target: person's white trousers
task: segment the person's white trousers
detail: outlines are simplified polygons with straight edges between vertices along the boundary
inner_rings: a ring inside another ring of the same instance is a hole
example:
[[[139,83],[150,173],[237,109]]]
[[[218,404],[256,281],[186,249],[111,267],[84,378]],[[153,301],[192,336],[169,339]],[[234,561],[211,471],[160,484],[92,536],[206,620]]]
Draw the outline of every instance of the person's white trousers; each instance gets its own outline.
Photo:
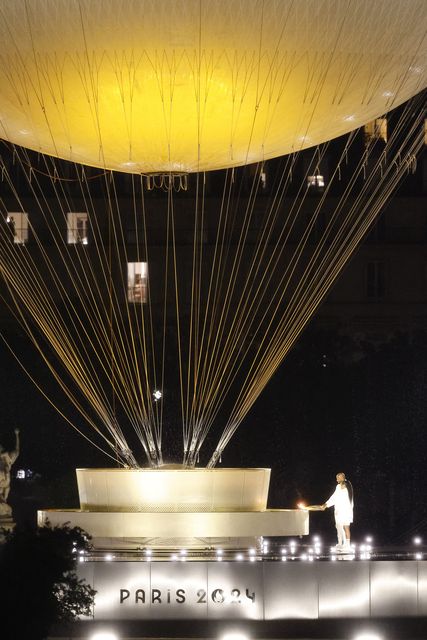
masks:
[[[337,534],[338,544],[342,546],[346,543],[346,537],[345,532],[344,525],[337,521],[334,523],[336,524]]]

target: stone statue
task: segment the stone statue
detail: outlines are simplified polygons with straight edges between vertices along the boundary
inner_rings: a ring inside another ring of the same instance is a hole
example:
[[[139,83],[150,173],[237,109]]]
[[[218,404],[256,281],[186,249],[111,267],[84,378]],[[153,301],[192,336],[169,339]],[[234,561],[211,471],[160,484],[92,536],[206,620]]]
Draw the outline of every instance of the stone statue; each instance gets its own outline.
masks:
[[[11,473],[11,467],[19,456],[20,448],[19,429],[15,429],[15,448],[12,452],[5,451],[0,444],[0,517],[2,516],[11,517],[11,509],[7,502],[10,489]]]

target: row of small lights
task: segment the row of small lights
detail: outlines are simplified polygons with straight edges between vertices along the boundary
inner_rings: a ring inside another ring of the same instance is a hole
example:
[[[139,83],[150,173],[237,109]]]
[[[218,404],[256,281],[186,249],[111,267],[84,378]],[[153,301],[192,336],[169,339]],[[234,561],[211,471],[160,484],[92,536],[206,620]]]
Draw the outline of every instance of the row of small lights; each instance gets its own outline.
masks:
[[[116,633],[108,631],[102,631],[94,634],[90,636],[89,640],[120,640],[119,636]],[[383,637],[374,632],[367,631],[365,632],[359,633],[353,637],[353,640],[384,640]],[[250,640],[249,636],[244,633],[239,632],[235,631],[235,632],[223,634],[219,640]]]
[[[282,562],[289,560],[313,561],[320,558],[323,548],[319,536],[314,536],[312,540],[313,544],[308,550],[298,554],[297,550],[298,544],[295,540],[291,540],[288,545],[289,548],[282,546],[280,552]],[[353,544],[347,549],[338,549],[334,547],[329,548],[331,561],[336,561],[338,553],[355,560],[357,551],[359,551],[359,559],[364,560],[371,559],[373,537],[367,536],[364,543],[358,546]],[[246,555],[242,552],[235,554],[234,561],[242,561],[247,559],[251,562],[255,562],[260,556],[269,554],[269,542],[265,540],[262,544],[260,553],[257,553],[256,548],[249,548]],[[170,554],[170,560],[185,562],[187,559],[187,549],[182,549],[177,553]],[[73,552],[78,553],[80,562],[85,562],[85,551],[78,550],[75,542],[73,545]],[[224,558],[224,551],[219,547],[215,552],[216,560],[220,563]],[[144,552],[146,562],[151,562],[153,553],[151,549],[145,549]],[[103,556],[105,561],[112,561],[116,558],[112,553],[107,553]],[[413,540],[414,546],[420,546],[423,540],[417,535]],[[424,555],[420,552],[416,552],[413,557],[417,560],[422,560]],[[227,557],[227,560],[232,560],[232,558]]]

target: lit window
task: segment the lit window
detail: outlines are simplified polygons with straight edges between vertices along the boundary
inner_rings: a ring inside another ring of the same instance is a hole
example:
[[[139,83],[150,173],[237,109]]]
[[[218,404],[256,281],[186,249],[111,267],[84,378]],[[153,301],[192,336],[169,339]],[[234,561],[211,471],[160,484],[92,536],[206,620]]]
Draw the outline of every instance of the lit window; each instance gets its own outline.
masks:
[[[27,213],[15,212],[10,212],[7,216],[6,220],[9,231],[14,243],[17,244],[24,244],[28,242],[28,227],[29,219]]]
[[[382,140],[385,144],[387,141],[387,118],[378,118],[366,124],[364,128],[366,142],[373,140]]]
[[[16,478],[19,479],[25,479],[26,475],[25,470],[23,469],[18,469],[16,473]]]
[[[67,214],[67,240],[68,244],[88,244],[88,215],[86,212],[78,213],[71,212]]]
[[[261,170],[260,176],[261,188],[265,190],[267,187],[267,174],[264,169],[262,172]]]
[[[384,263],[377,261],[367,263],[366,276],[366,294],[368,298],[377,300],[383,298],[385,294],[385,272]]]
[[[324,176],[319,174],[314,174],[316,175],[308,176],[307,179],[307,186],[310,187],[323,188],[325,185]]]
[[[134,303],[145,303],[147,299],[148,266],[146,262],[133,262],[128,264],[128,301]]]

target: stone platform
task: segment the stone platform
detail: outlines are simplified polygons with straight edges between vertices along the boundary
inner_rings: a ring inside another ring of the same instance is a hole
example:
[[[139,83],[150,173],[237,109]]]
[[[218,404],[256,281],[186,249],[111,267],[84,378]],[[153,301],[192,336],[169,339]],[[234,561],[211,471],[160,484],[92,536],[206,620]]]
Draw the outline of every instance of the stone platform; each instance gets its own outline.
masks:
[[[149,620],[191,620],[194,625],[199,620],[246,620],[264,622],[299,620],[319,620],[346,619],[359,620],[427,617],[427,561],[296,562],[266,561],[244,562],[153,562],[141,561],[127,562],[113,561],[83,562],[78,565],[79,576],[86,579],[97,591],[94,610],[94,621]],[[284,637],[281,635],[261,635],[257,637]]]

